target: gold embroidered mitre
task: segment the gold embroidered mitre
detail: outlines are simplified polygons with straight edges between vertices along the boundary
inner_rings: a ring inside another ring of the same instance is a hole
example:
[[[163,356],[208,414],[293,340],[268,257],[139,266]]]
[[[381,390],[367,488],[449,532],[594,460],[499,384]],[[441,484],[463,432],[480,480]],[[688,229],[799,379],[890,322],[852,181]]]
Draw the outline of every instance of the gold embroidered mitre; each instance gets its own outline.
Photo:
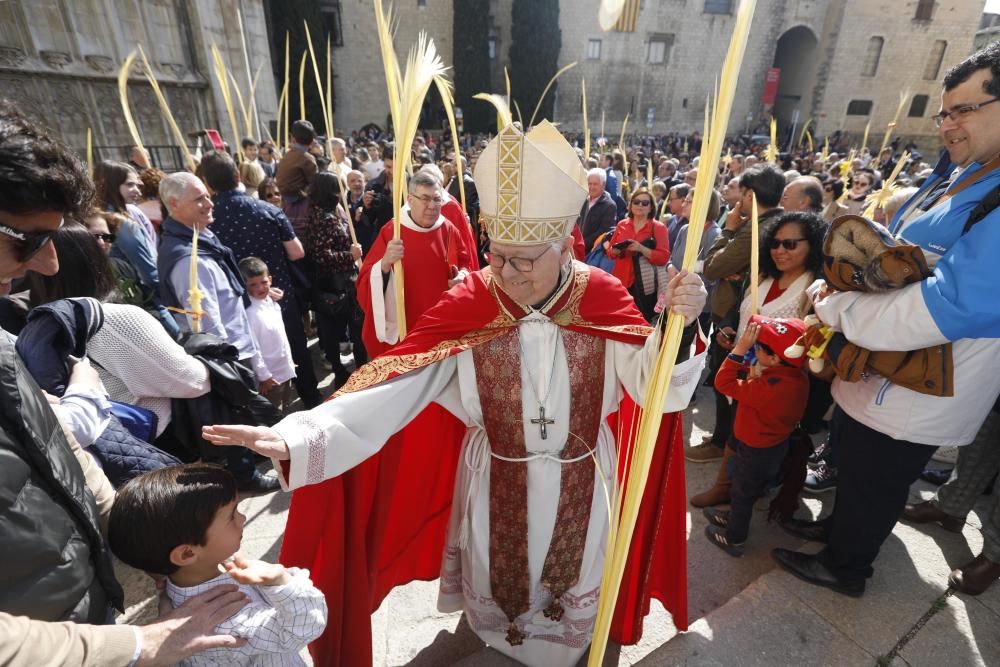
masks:
[[[480,199],[481,213],[491,240],[511,245],[534,245],[569,237],[587,193],[587,175],[576,152],[552,123],[543,121],[524,134],[515,125],[508,125],[487,146],[480,155],[475,168],[475,180]]]

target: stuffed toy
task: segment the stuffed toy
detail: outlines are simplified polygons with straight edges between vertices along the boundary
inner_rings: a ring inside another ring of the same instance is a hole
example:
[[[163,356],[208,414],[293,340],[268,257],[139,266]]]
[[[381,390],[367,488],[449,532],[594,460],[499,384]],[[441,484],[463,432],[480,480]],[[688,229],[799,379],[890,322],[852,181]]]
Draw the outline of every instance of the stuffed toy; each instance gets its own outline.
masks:
[[[845,382],[856,382],[869,373],[878,374],[896,384],[920,393],[937,396],[953,396],[953,365],[951,343],[908,352],[871,351],[855,345],[811,315],[804,319],[809,328],[798,341],[786,350],[786,356],[799,359],[804,353],[810,357],[809,368],[814,374],[831,379],[834,374]],[[885,227],[859,216],[845,215],[834,220],[824,239],[824,271],[827,283],[831,288],[842,291],[885,292],[925,279],[932,273],[919,246],[897,242]]]

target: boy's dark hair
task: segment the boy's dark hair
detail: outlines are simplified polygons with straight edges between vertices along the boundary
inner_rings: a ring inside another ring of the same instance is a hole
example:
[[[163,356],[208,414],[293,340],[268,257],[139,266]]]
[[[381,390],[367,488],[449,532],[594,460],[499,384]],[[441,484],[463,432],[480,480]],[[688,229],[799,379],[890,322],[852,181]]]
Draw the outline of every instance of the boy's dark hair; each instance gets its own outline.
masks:
[[[80,217],[86,214],[93,197],[94,189],[86,167],[76,155],[60,141],[49,134],[48,130],[31,121],[10,101],[0,99],[0,188],[3,192],[3,200],[0,204],[0,209],[11,214],[20,215],[44,211],[57,211],[73,217]]]
[[[236,163],[228,153],[221,151],[210,151],[204,155],[197,169],[197,173],[214,192],[227,192],[237,188],[239,180],[239,173]]]
[[[258,143],[254,139],[250,138],[243,138],[241,142],[241,148],[245,149],[251,146],[258,146]]]
[[[219,466],[200,462],[163,468],[133,478],[119,489],[109,517],[108,539],[112,552],[126,564],[149,573],[169,575],[179,568],[170,561],[170,552],[179,545],[205,545],[208,532],[218,510],[234,500],[237,495],[236,483],[231,473]]]
[[[755,193],[758,203],[769,208],[778,207],[786,184],[784,174],[779,168],[771,164],[756,165],[743,173],[740,178],[739,185],[744,188],[750,189]]]
[[[291,134],[296,143],[303,145],[309,145],[316,139],[316,133],[314,127],[308,120],[297,120],[292,123],[291,128]]]
[[[257,277],[269,275],[269,270],[265,262],[257,257],[250,256],[242,259],[238,264],[242,277],[246,280]]]
[[[775,264],[770,251],[770,244],[779,230],[787,224],[794,223],[799,224],[803,231],[802,235],[810,244],[809,253],[806,258],[805,269],[815,276],[819,276],[823,260],[823,252],[822,247],[825,234],[828,226],[822,218],[812,212],[785,212],[764,229],[763,235],[760,246],[759,268],[762,273],[777,280],[782,274]]]
[[[984,48],[978,51],[950,69],[946,74],[943,80],[943,87],[948,92],[967,80],[977,71],[988,68],[992,74],[991,79],[984,83],[983,88],[984,92],[994,97],[1000,97],[1000,41],[995,41]]]

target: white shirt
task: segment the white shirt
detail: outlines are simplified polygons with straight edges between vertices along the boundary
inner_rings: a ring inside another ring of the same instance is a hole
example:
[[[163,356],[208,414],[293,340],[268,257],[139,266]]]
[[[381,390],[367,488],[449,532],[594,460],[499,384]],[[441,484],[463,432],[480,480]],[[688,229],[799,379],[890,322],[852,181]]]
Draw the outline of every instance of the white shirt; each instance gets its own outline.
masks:
[[[249,640],[243,647],[209,649],[179,662],[184,667],[205,665],[262,666],[301,666],[306,664],[298,654],[302,649],[321,634],[327,623],[327,609],[324,595],[310,582],[308,569],[287,568],[291,581],[283,586],[259,586],[239,585],[239,590],[250,599],[249,604],[215,627],[215,634],[228,634]],[[175,609],[190,598],[222,584],[233,584],[234,580],[227,574],[220,575],[197,586],[180,587],[167,580],[165,592]]]
[[[280,306],[268,295],[263,299],[250,298],[251,303],[247,310],[251,331],[264,363],[273,380],[280,384],[296,377],[295,366],[284,326]]]

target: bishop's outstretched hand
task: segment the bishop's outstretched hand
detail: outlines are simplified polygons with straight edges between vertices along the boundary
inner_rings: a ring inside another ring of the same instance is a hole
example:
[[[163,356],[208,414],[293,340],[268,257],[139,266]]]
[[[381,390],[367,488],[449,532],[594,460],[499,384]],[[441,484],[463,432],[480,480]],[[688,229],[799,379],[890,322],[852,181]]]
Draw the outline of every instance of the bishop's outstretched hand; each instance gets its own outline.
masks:
[[[280,460],[288,460],[290,456],[287,445],[281,436],[271,428],[260,426],[238,425],[215,425],[203,427],[202,435],[205,440],[217,446],[244,446],[264,456]]]

